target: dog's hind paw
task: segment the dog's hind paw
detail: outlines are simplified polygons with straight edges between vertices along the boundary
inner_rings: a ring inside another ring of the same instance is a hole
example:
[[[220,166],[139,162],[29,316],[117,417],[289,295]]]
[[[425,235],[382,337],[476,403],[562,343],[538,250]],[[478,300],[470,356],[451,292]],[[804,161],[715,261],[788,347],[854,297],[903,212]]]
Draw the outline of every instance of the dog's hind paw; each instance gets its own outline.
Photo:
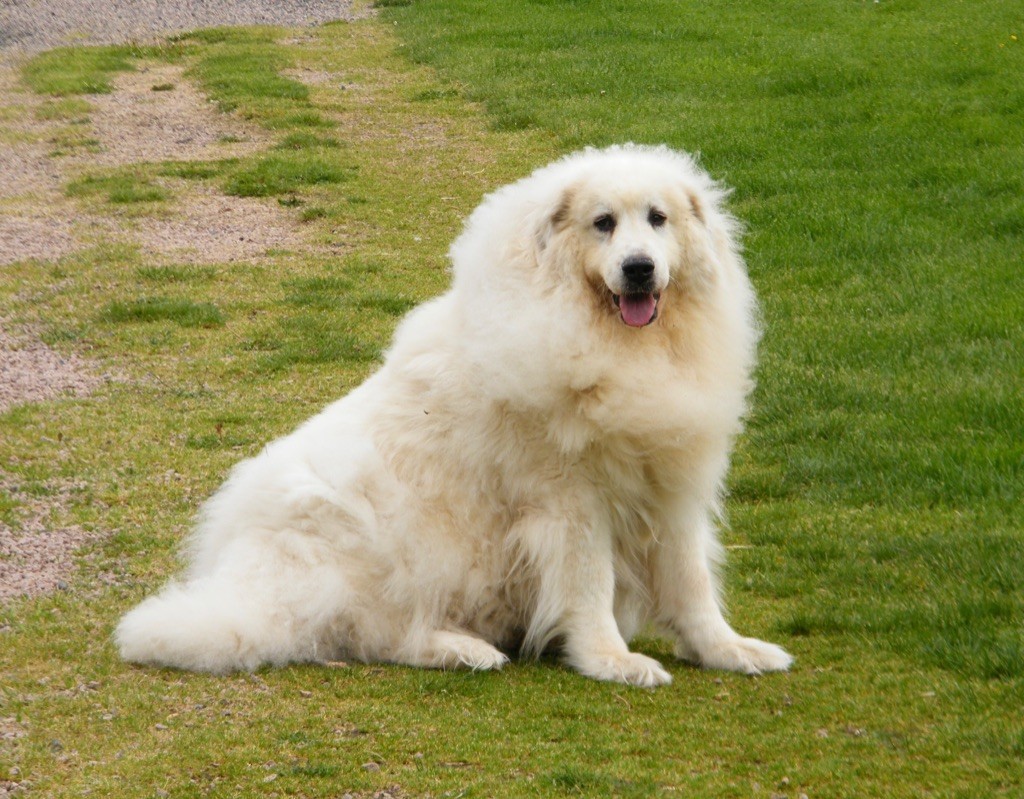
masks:
[[[448,669],[468,668],[474,671],[500,669],[509,661],[508,657],[493,646],[482,639],[466,634],[447,631],[437,631],[431,637],[430,654],[425,665],[435,668]]]

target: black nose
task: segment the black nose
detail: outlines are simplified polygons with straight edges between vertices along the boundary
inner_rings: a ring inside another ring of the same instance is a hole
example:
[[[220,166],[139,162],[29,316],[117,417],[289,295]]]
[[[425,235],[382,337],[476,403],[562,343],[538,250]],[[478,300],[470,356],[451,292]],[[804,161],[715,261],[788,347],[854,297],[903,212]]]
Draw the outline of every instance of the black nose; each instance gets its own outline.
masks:
[[[648,256],[632,256],[624,261],[622,268],[623,273],[628,283],[632,286],[641,286],[649,282],[654,273],[655,267],[654,263]]]

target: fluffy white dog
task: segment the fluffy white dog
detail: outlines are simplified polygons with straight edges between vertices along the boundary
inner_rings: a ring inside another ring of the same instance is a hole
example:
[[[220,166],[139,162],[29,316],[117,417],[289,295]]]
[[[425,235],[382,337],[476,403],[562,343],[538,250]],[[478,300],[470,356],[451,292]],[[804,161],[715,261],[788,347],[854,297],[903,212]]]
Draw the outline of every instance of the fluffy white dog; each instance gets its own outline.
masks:
[[[629,145],[573,154],[485,198],[452,248],[454,282],[449,292],[411,312],[399,327],[384,365],[359,388],[234,470],[222,489],[206,505],[192,543],[188,574],[127,614],[116,631],[121,654],[129,661],[216,672],[292,662],[350,658],[440,668],[500,669],[513,649],[533,655],[556,645],[571,666],[589,677],[647,686],[670,683],[671,677],[655,659],[630,651],[626,643],[648,621],[674,637],[678,657],[702,666],[751,673],[787,669],[792,659],[778,646],[739,636],[723,618],[714,569],[720,550],[713,525],[733,439],[740,429],[756,346],[755,300],[734,240],[735,223],[720,207],[724,192],[684,153]]]

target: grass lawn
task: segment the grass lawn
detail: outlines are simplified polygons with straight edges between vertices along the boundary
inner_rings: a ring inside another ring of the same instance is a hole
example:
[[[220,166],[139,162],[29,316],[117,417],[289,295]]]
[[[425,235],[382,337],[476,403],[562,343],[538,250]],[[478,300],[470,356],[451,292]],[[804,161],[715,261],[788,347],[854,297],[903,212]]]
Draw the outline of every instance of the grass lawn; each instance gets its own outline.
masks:
[[[268,131],[267,149],[239,158],[80,168],[64,192],[87,211],[140,226],[169,212],[192,180],[211,192],[275,203],[303,230],[309,246],[223,264],[166,263],[104,238],[58,261],[23,261],[0,271],[0,318],[33,323],[58,350],[85,354],[120,377],[89,398],[16,406],[0,416],[0,520],[17,529],[32,503],[58,494],[50,524],[100,532],[66,592],[0,606],[0,789],[19,783],[32,796],[425,796],[964,797],[1024,795],[1024,399],[1024,49],[1021,9],[1004,2],[754,2],[386,2],[378,18],[308,30],[236,29],[196,32],[155,48],[70,48],[41,55],[24,66],[24,83],[49,99],[40,114],[75,127],[71,149],[82,159],[92,92],[110,92],[118,74],[159,62],[175,62],[222,109]],[[747,260],[762,302],[765,331],[754,406],[730,481],[727,595],[737,629],[781,644],[798,657],[792,673],[756,679],[700,671],[672,662],[667,644],[645,639],[638,648],[668,663],[675,683],[654,693],[587,681],[551,661],[515,663],[498,674],[435,673],[388,666],[300,667],[220,678],[127,667],[116,658],[109,635],[120,614],[175,572],[174,554],[196,509],[235,462],[357,384],[371,371],[402,312],[444,289],[446,246],[483,193],[572,148],[625,140],[661,142],[700,153],[705,167],[735,189],[730,206],[747,223]]]

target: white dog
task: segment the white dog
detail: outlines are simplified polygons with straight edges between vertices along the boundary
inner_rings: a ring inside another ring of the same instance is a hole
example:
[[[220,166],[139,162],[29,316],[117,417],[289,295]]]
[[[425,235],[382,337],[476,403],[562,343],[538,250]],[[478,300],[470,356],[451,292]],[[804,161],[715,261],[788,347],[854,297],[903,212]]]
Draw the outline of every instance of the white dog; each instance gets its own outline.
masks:
[[[755,300],[734,240],[735,223],[719,208],[724,193],[688,156],[665,149],[629,145],[574,154],[486,197],[451,250],[455,278],[449,292],[412,312],[399,327],[384,365],[358,389],[233,471],[227,483],[204,507],[186,576],[128,613],[115,633],[124,659],[215,673],[290,662],[350,658],[440,668],[500,669],[510,649],[535,654],[556,645],[568,663],[586,676],[644,686],[667,684],[672,678],[655,659],[628,650],[630,638],[648,621],[675,637],[677,656],[701,666],[751,673],[787,669],[792,659],[777,646],[737,635],[722,616],[714,567],[720,553],[713,524],[733,439],[740,429],[756,346]]]

